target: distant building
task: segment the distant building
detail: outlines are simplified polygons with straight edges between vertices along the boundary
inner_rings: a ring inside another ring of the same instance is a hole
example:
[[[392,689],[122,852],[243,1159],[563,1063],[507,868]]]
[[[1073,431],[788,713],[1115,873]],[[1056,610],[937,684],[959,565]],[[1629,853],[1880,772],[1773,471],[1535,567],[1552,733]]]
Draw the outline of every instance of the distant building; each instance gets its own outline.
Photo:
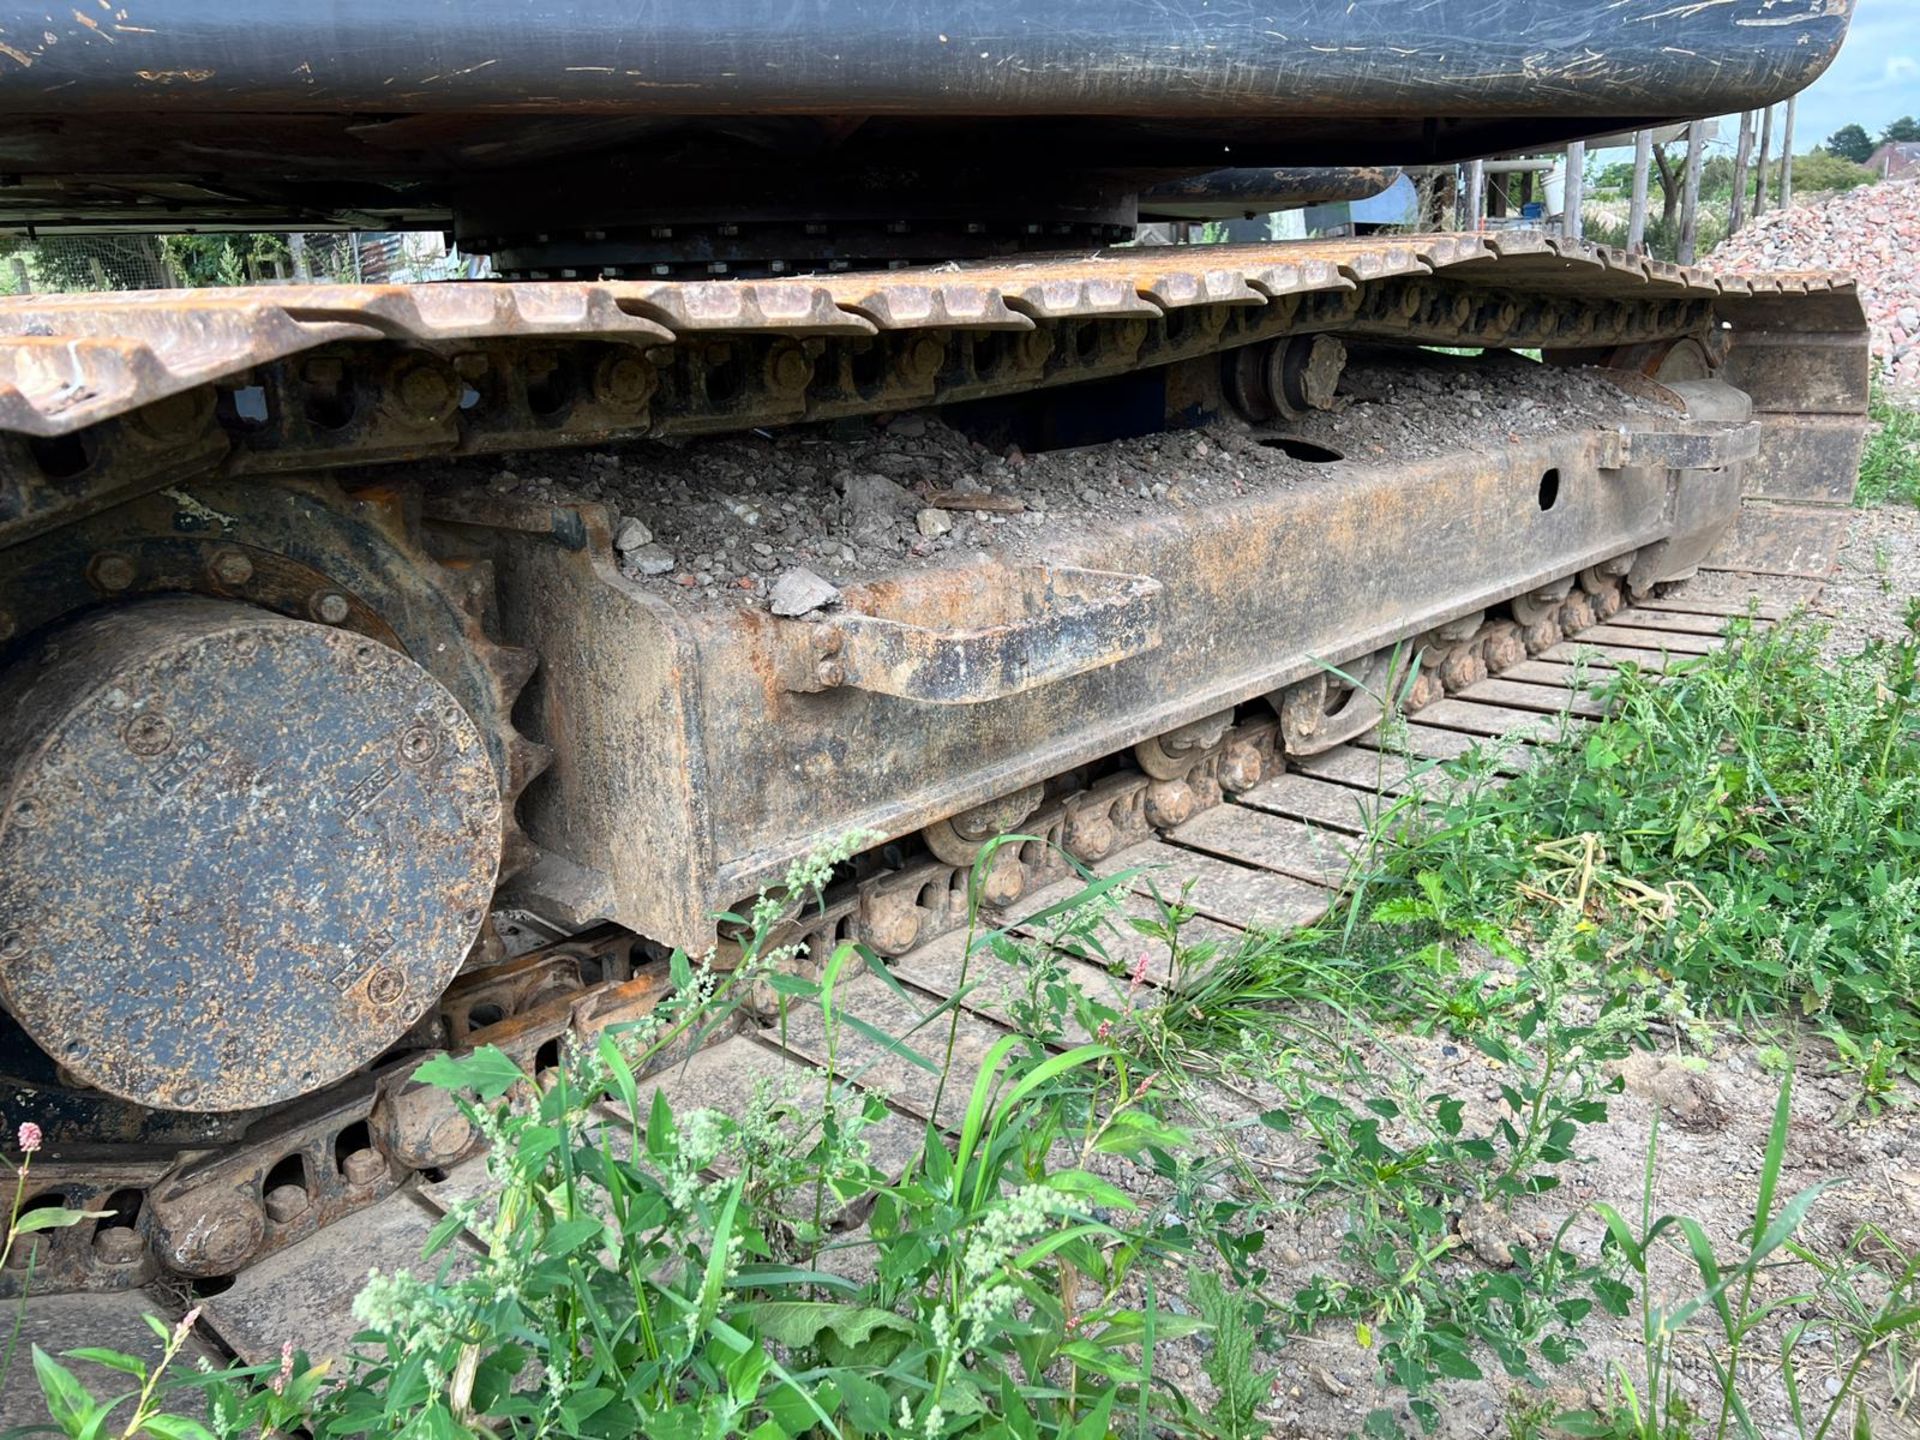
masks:
[[[1867,167],[1884,179],[1920,178],[1920,142],[1890,142],[1882,145],[1868,158]]]

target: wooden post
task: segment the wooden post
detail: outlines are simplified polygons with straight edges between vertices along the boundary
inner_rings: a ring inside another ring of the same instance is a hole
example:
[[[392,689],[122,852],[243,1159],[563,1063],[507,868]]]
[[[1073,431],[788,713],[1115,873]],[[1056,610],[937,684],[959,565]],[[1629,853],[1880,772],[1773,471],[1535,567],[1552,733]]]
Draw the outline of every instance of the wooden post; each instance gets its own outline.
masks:
[[[1766,209],[1767,189],[1766,172],[1770,154],[1773,108],[1769,105],[1763,109],[1756,175],[1756,182],[1753,215],[1756,219]]]
[[[1751,157],[1754,128],[1752,111],[1741,113],[1734,167],[1727,232],[1729,236],[1738,233],[1744,222],[1745,212],[1746,188]]]
[[[1681,234],[1677,250],[1677,261],[1682,264],[1692,264],[1696,257],[1699,191],[1704,145],[1701,121],[1696,120],[1688,125],[1688,146],[1682,193]]]
[[[1475,158],[1466,166],[1466,187],[1464,228],[1470,232],[1479,232],[1483,227],[1485,200],[1485,181],[1484,160]]]
[[[1791,208],[1792,200],[1793,139],[1796,97],[1791,95],[1787,101],[1784,115],[1781,151],[1781,179],[1779,197],[1779,205],[1782,210]]]
[[[1628,253],[1644,253],[1649,176],[1651,160],[1651,132],[1648,128],[1636,131],[1629,218],[1626,245]]]
[[[1585,150],[1584,141],[1575,141],[1568,144],[1563,192],[1563,232],[1566,238],[1578,240],[1582,237],[1582,220]]]

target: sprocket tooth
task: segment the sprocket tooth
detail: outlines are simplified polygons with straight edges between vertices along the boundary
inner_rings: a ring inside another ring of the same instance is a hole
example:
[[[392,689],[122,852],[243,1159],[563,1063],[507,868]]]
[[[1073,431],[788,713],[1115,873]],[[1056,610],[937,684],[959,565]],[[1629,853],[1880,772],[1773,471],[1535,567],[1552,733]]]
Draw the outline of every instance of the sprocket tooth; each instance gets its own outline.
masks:
[[[502,854],[496,887],[527,870],[538,858],[541,851],[520,826],[516,818],[510,817],[503,826]]]
[[[530,783],[547,769],[553,762],[554,752],[550,746],[534,741],[515,731],[508,743],[512,789],[516,797]]]
[[[489,666],[499,678],[503,691],[503,699],[510,705],[518,696],[538,668],[539,660],[538,652],[529,648],[509,645],[495,645],[488,659]]]

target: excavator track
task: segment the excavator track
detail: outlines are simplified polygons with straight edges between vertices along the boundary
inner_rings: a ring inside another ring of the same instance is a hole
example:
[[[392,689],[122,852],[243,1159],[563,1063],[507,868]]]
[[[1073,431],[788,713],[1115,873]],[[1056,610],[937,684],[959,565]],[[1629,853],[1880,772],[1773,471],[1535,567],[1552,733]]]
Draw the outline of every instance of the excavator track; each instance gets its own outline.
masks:
[[[1616,588],[1569,589],[1560,618],[1591,621],[1531,655],[1511,646],[1516,621],[1490,618],[1436,660],[1458,683],[1429,686],[1390,733],[1375,727],[1293,763],[1276,752],[1277,720],[1227,725],[1188,772],[1172,814],[1167,784],[1134,767],[1115,771],[1094,785],[1104,818],[1124,817],[1096,855],[1079,826],[1082,860],[1095,875],[1137,870],[1125,911],[1143,916],[1191,881],[1189,941],[1312,925],[1333,904],[1375,807],[1415,794],[1439,795],[1448,778],[1430,764],[1481,748],[1497,777],[1526,768],[1539,748],[1605,713],[1582,687],[1622,664],[1656,671],[1717,650],[1734,615],[1764,629],[1810,593],[1756,591],[1746,603],[1675,596],[1627,603]],[[266,1225],[238,1223],[255,1248],[220,1265],[182,1266],[183,1250],[141,1258],[137,1231],[119,1223],[40,1236],[26,1333],[45,1349],[104,1343],[145,1346],[139,1313],[178,1315],[195,1274],[200,1315],[192,1352],[270,1364],[286,1340],[315,1356],[344,1353],[357,1327],[350,1305],[368,1269],[415,1265],[430,1229],[457,1204],[485,1192],[477,1138],[439,1094],[406,1087],[413,1060],[325,1095],[226,1148],[177,1158],[175,1187],[161,1202],[173,1234],[233,1232],[234,1195],[253,1193],[289,1154],[302,1157],[301,1176],[265,1190]],[[827,1072],[885,1097],[892,1116],[867,1134],[878,1165],[905,1163],[927,1122],[954,1124],[951,1095],[936,1114],[931,1078],[855,1035],[827,1053],[815,1016],[797,1012],[775,1026],[770,1007],[649,1077],[675,1105],[742,1110],[769,1075],[801,1087]],[[504,1005],[508,1018],[458,1032],[463,1045],[500,1044],[532,1071],[554,1062],[557,1040],[642,1014],[661,996],[661,979],[628,933],[611,928],[537,948],[449,993],[445,1008],[450,1028]],[[878,873],[840,890],[774,938],[818,955],[860,933],[854,922],[871,896],[946,887],[948,901],[917,945],[884,961],[893,980],[850,972],[837,987],[837,1004],[891,1034],[910,1033],[958,993],[967,938],[963,873],[923,867]],[[1014,906],[987,910],[981,928],[1005,925],[1075,892],[1084,882],[1067,861],[1089,792],[1062,794],[1035,817],[1048,842],[1017,851],[1028,882]],[[35,1185],[97,1200],[160,1171],[65,1156],[34,1168]],[[956,1054],[982,1056],[1012,1021],[990,985],[961,996]],[[1113,997],[1131,982],[1072,959],[1069,978],[1098,997]],[[40,1283],[73,1277],[70,1250],[94,1252],[84,1293],[47,1294]],[[0,1384],[0,1421],[19,1424],[35,1416],[30,1391]],[[0,1277],[16,1294],[27,1277],[23,1259]],[[1156,966],[1144,980],[1154,994],[1170,977]],[[197,1223],[186,1220],[180,1195],[197,1197]],[[1486,655],[1520,657],[1490,673]],[[403,1155],[394,1137],[414,1137]]]
[[[411,694],[453,696],[497,777],[495,828],[470,823],[470,871],[495,876],[494,903],[461,914],[465,957],[439,1002],[370,1061],[341,1053],[323,1083],[289,1101],[246,1111],[59,1060],[4,1075],[6,1111],[46,1117],[29,1201],[109,1212],[97,1226],[42,1233],[0,1277],[0,1296],[33,1291],[32,1322],[92,1342],[157,1294],[199,1288],[212,1349],[260,1360],[291,1336],[318,1354],[344,1344],[345,1304],[368,1266],[410,1264],[434,1216],[472,1176],[478,1137],[442,1095],[410,1080],[426,1054],[495,1043],[537,1072],[567,1040],[645,1014],[666,990],[666,945],[731,944],[707,917],[785,869],[789,853],[735,841],[702,793],[664,821],[641,811],[660,783],[583,768],[576,748],[632,749],[640,732],[594,685],[674,734],[706,734],[683,689],[697,676],[715,715],[859,697],[874,728],[918,705],[955,755],[971,742],[936,725],[1148,655],[1190,606],[1225,605],[1264,552],[1247,539],[1359,506],[1343,524],[1445,538],[1428,566],[1361,560],[1318,584],[1331,616],[1230,675],[1195,668],[1222,645],[1167,650],[1170,694],[1103,721],[1096,743],[1060,741],[949,777],[923,758],[915,793],[807,816],[825,832],[879,814],[887,840],[775,940],[815,957],[857,939],[932,1004],[953,992],[969,866],[991,830],[1017,828],[1047,841],[1000,854],[987,902],[1009,917],[1088,867],[1155,865],[1162,888],[1192,879],[1204,924],[1232,929],[1310,924],[1333,899],[1377,777],[1403,774],[1364,695],[1330,679],[1322,661],[1385,682],[1417,651],[1406,746],[1443,759],[1484,738],[1512,739],[1511,768],[1540,736],[1592,714],[1572,661],[1648,665],[1712,648],[1732,607],[1658,597],[1658,583],[1700,565],[1751,573],[1771,619],[1770,586],[1825,574],[1844,525],[1864,429],[1866,329],[1850,280],[1826,275],[1730,276],[1516,232],[1156,249],[776,281],[583,281],[16,297],[0,311],[0,678],[85,625],[136,612],[179,646],[181,605],[215,628],[275,616],[345,632],[412,659]],[[405,469],[416,461],[780,427],[1049,391],[1140,372],[1164,379],[1167,407],[1281,425],[1332,392],[1320,340],[1528,351],[1605,370],[1671,410],[1658,421],[1428,464],[1399,486],[1389,456],[1351,503],[1334,487],[1249,505],[1218,535],[1186,521],[1133,536],[1142,577],[1084,559],[1041,574],[1042,625],[946,634],[874,614],[743,626],[739,641],[621,589],[601,506],[420,494]],[[1516,484],[1547,513],[1566,475],[1612,477],[1582,513],[1612,528],[1534,556],[1493,528]],[[825,1055],[748,1026],[686,1062],[710,1094],[758,1066],[818,1068]],[[704,889],[660,899],[634,889],[639,856],[682,855]],[[374,995],[386,951],[342,934],[341,994]],[[729,767],[668,740],[651,763],[685,787]],[[912,1074],[870,1070],[906,1123],[930,1119]],[[398,733],[399,777],[465,735],[450,715],[440,739]],[[674,662],[656,675],[621,638],[637,614]],[[209,1020],[222,1043],[244,1050],[245,1006]],[[1161,552],[1222,571],[1170,578],[1147,563]],[[1029,713],[1062,727],[1091,688]],[[122,735],[136,759],[165,749],[151,726]],[[0,922],[0,969],[29,949]],[[583,666],[617,652],[629,669],[608,680]],[[996,1015],[969,1001],[969,1029],[988,1036]],[[229,737],[270,722],[234,706]],[[759,827],[807,848],[801,821]],[[520,802],[552,758],[539,806]],[[1420,577],[1460,568],[1453,589]]]

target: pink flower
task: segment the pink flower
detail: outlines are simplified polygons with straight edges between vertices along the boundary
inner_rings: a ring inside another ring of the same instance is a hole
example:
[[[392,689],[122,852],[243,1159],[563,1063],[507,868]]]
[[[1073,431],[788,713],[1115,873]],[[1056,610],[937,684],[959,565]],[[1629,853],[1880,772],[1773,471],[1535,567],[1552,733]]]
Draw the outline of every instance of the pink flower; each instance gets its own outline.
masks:
[[[1140,955],[1132,972],[1130,986],[1130,992],[1136,992],[1145,984],[1150,957],[1144,950]]]
[[[34,1153],[41,1148],[43,1137],[41,1129],[36,1123],[29,1121],[20,1124],[18,1128],[17,1141],[19,1150],[24,1154]]]
[[[293,1342],[289,1340],[283,1343],[279,1373],[268,1383],[275,1394],[283,1394],[292,1377],[294,1354]]]
[[[1110,1039],[1112,1032],[1112,1022],[1108,1020],[1102,1020],[1095,1033],[1095,1039],[1100,1042],[1105,1042]]]
[[[172,1344],[176,1348],[184,1342],[187,1336],[197,1322],[201,1313],[201,1307],[195,1306],[184,1315],[175,1327]]]

